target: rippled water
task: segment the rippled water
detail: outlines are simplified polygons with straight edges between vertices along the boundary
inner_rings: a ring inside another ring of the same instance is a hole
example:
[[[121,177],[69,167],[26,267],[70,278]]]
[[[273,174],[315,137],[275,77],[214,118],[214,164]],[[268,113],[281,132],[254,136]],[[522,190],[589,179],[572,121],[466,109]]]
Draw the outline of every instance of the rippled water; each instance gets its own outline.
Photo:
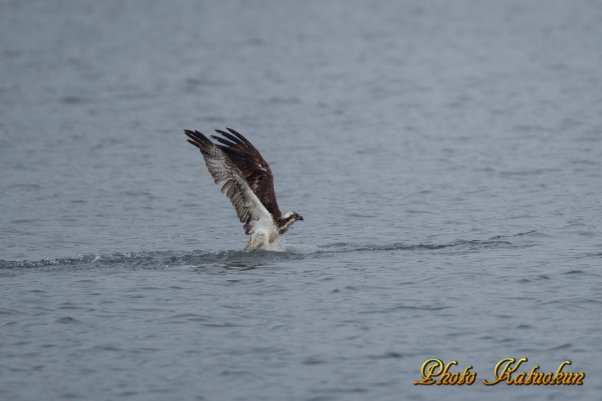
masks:
[[[0,400],[76,399],[189,400],[360,400],[525,398],[597,400],[602,390],[602,243],[600,230],[602,211],[602,8],[598,1],[442,1],[293,2],[4,1],[0,5]],[[242,253],[246,239],[231,207],[210,178],[197,151],[185,142],[184,127],[206,131],[227,126],[245,133],[263,153],[274,171],[280,207],[303,215],[284,238],[280,252]],[[587,373],[583,387],[415,387],[422,362],[433,356],[474,366],[480,380],[489,377],[497,360],[527,355],[529,363],[551,372],[566,358],[574,362],[568,370]]]

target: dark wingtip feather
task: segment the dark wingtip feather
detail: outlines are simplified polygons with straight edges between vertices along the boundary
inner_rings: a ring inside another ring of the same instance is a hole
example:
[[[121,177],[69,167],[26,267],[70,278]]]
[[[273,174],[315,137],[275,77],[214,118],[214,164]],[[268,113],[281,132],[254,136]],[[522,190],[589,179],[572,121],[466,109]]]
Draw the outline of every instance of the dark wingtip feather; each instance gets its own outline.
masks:
[[[233,142],[230,141],[224,138],[216,136],[217,135],[211,135],[211,137],[222,144],[232,148],[236,148],[238,145],[237,143]]]
[[[184,133],[189,137],[188,142],[197,147],[202,151],[208,150],[214,144],[199,131],[184,130]]]
[[[216,130],[216,132],[220,134],[224,137],[228,139],[238,147],[241,147],[241,145],[245,145],[245,143],[235,136],[227,132],[220,130]],[[212,136],[216,139],[218,139],[218,137],[214,136]]]
[[[226,127],[227,130],[238,138],[242,141],[248,145],[251,145],[251,143],[241,134],[235,130],[230,128]]]
[[[235,137],[231,134],[225,131],[216,129],[215,131],[220,134],[228,138],[234,138],[235,141],[236,139],[236,137]]]

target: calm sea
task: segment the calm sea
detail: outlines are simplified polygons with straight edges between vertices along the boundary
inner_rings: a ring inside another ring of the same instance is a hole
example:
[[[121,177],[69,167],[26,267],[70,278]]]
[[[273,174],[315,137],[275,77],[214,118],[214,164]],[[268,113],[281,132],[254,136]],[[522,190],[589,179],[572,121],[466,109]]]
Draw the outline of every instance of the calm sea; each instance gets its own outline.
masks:
[[[602,4],[598,1],[303,1],[8,1],[0,1],[0,400],[33,400],[426,400],[438,398],[453,400],[600,400],[602,382]],[[231,206],[209,176],[198,151],[186,143],[183,128],[210,131],[228,126],[246,134],[272,165],[280,208],[304,215],[283,239],[282,252],[241,253],[247,240]],[[564,359],[573,361],[564,371],[586,372],[584,386],[483,386],[499,359],[529,357],[524,370],[554,371]],[[413,386],[423,362],[431,357],[458,361],[458,371],[472,364],[479,377],[473,386]]]

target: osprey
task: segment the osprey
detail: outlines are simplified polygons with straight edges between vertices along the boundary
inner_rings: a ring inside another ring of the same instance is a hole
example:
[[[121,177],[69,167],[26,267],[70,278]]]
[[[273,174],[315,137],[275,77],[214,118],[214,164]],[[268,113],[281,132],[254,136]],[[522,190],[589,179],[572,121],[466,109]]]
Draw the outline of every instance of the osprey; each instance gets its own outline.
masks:
[[[286,233],[290,226],[297,220],[303,220],[302,216],[295,212],[281,213],[275,195],[271,169],[259,152],[245,137],[233,129],[227,128],[228,132],[216,130],[221,136],[211,135],[218,143],[214,143],[199,131],[184,130],[185,134],[189,137],[188,142],[200,149],[208,169],[216,184],[222,185],[221,191],[227,195],[234,207],[247,235],[251,236],[244,250],[249,251],[256,249],[266,249],[278,239],[279,235]]]

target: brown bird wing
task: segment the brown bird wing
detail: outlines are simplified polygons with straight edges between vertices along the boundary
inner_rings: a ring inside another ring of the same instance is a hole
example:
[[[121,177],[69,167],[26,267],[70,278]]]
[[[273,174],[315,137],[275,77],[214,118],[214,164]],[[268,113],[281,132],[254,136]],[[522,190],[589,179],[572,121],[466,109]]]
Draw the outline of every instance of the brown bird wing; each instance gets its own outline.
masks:
[[[186,134],[189,138],[188,142],[200,149],[208,169],[216,184],[222,185],[221,191],[227,195],[235,209],[240,220],[244,225],[245,233],[248,235],[254,233],[257,228],[264,229],[275,229],[272,216],[250,187],[246,179],[242,176],[240,171],[237,166],[233,163],[229,156],[200,132],[196,131],[185,130]]]
[[[220,143],[218,146],[228,157],[239,170],[252,190],[266,208],[275,218],[279,218],[282,214],[279,208],[274,190],[273,177],[271,170],[267,162],[263,158],[260,153],[243,135],[232,129],[227,128],[228,132],[220,130],[215,131],[223,136],[211,136]]]

